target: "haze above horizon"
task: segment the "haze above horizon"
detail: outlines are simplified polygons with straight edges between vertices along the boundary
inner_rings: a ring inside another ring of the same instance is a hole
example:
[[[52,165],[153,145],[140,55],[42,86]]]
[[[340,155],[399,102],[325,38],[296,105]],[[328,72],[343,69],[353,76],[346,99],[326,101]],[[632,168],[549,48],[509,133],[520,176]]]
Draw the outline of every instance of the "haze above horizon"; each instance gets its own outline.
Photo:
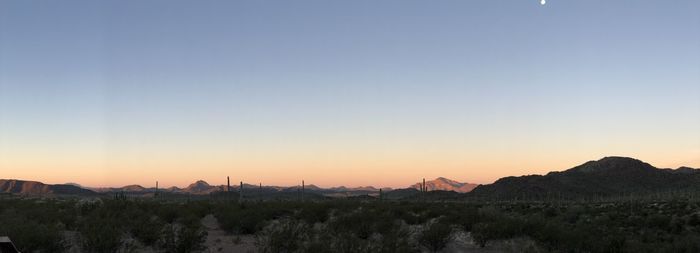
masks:
[[[269,185],[293,185],[302,179],[323,186],[372,186],[404,187],[422,178],[444,177],[468,183],[489,183],[503,176],[537,174],[570,168],[586,161],[612,155],[634,157],[658,167],[700,166],[700,24],[700,1],[547,1],[546,6],[537,1],[434,1],[381,1],[66,1],[54,2],[0,1],[0,177],[21,178],[51,183],[73,182],[97,186],[150,185],[156,180],[181,187],[199,178],[216,185],[226,176]]]

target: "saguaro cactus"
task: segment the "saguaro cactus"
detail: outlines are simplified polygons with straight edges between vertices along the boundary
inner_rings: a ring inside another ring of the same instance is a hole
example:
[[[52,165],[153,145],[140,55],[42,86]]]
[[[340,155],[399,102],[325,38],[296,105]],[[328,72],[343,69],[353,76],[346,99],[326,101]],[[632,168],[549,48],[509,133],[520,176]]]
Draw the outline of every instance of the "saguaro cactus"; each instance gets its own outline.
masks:
[[[156,181],[155,191],[154,196],[158,196],[158,187],[159,189],[158,181]]]
[[[301,200],[303,203],[304,199],[305,183],[303,179],[302,181],[301,196]]]
[[[243,182],[241,181],[240,180],[239,196],[239,202],[242,202],[243,200]]]
[[[227,186],[226,190],[228,194],[230,191],[230,178],[231,177],[227,176]]]

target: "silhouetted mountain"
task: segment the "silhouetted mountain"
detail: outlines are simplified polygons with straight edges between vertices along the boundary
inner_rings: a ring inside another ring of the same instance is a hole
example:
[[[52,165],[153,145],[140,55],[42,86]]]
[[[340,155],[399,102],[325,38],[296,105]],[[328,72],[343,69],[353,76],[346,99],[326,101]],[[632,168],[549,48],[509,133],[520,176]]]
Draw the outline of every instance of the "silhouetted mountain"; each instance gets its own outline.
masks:
[[[151,188],[146,188],[142,186],[138,185],[129,185],[121,187],[97,188],[86,188],[97,192],[103,193],[108,192],[118,192],[137,193],[146,193],[155,192],[155,187]]]
[[[649,164],[636,159],[623,157],[607,157],[596,161],[591,161],[562,172],[551,172],[545,175],[533,175],[517,177],[507,177],[497,180],[494,184],[477,186],[469,195],[474,196],[505,198],[533,198],[558,197],[609,196],[629,194],[639,194],[678,191],[700,190],[700,170],[684,167],[675,170],[667,169],[659,169]]]
[[[16,194],[35,195],[91,195],[96,194],[95,192],[72,185],[64,184],[55,184],[57,185],[44,184],[40,182],[19,180],[9,179],[11,180],[0,179],[0,192]]]
[[[452,191],[462,193],[469,192],[473,190],[478,184],[462,183],[442,177],[439,177],[435,179],[425,182],[427,191],[432,191],[438,190],[445,191]],[[416,189],[420,189],[422,182],[419,182],[409,187]]]
[[[67,182],[69,183],[64,183],[64,185],[71,185],[81,188],[86,188],[81,185],[77,183]]]
[[[379,189],[372,186],[351,187],[350,187],[341,186],[337,187],[333,187],[326,189],[330,191],[343,192],[352,192],[356,191],[369,192],[377,192],[380,190]],[[391,188],[381,188],[384,190],[391,190]]]
[[[184,192],[194,194],[208,194],[214,192],[220,191],[224,191],[225,190],[225,186],[213,186],[202,180],[198,180],[182,190]]]

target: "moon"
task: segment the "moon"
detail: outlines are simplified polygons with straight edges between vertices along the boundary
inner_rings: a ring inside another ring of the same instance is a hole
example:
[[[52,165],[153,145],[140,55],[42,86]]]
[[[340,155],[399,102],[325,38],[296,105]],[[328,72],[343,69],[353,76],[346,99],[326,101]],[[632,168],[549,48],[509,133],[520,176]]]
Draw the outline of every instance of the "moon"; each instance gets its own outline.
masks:
[[[546,4],[546,0],[541,0],[540,3],[541,5],[545,5]]]

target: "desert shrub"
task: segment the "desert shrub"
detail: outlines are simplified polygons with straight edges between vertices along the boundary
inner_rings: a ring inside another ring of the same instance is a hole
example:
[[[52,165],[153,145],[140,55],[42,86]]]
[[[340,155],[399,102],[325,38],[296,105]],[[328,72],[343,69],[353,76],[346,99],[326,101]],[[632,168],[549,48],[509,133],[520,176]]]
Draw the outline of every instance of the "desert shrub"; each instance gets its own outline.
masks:
[[[648,215],[646,222],[647,226],[655,228],[664,229],[668,229],[669,223],[671,219],[668,215],[658,214],[654,214],[649,216]]]
[[[473,207],[469,207],[461,209],[457,209],[450,214],[441,219],[443,223],[452,224],[460,226],[465,231],[471,231],[473,225],[477,223],[481,220],[478,213],[477,209]]]
[[[329,216],[329,207],[325,204],[312,203],[302,206],[298,214],[294,216],[310,224],[314,224],[320,222],[324,222],[328,220]]]
[[[372,217],[367,217],[363,214],[351,214],[343,216],[336,218],[330,225],[332,229],[339,233],[346,231],[362,239],[367,239],[373,232],[373,227],[374,225]]]
[[[487,243],[493,236],[490,234],[492,230],[489,228],[489,224],[487,223],[479,222],[481,223],[477,223],[472,226],[471,236],[475,243],[479,245],[481,247],[485,247]]]
[[[439,222],[435,222],[423,230],[419,238],[420,244],[432,252],[437,252],[443,249],[452,239],[452,234],[453,230],[450,225]]]
[[[361,239],[366,240],[375,233],[384,234],[391,230],[394,225],[395,219],[387,212],[372,210],[365,208],[359,208],[361,209],[337,217],[329,223],[329,227],[337,232],[342,232],[346,231],[353,234]]]
[[[687,224],[690,226],[695,226],[700,227],[700,213],[692,213],[694,214],[690,214],[687,218]]]
[[[552,207],[548,207],[543,211],[543,215],[548,218],[556,217],[560,212],[557,208]]]
[[[155,216],[149,216],[145,214],[135,219],[131,227],[130,231],[133,236],[145,245],[150,246],[154,245],[160,238],[165,223]]]
[[[159,246],[167,252],[182,253],[192,252],[205,249],[204,244],[207,234],[197,220],[199,219],[188,218],[177,224],[166,224],[162,230],[162,235],[159,241]]]
[[[182,214],[180,210],[182,209],[178,208],[174,208],[170,206],[164,205],[158,206],[159,207],[155,209],[155,214],[162,220],[167,223],[174,223]]]
[[[316,253],[333,253],[337,252],[331,248],[330,243],[333,239],[331,232],[324,229],[311,229],[309,235],[309,240],[304,247],[300,252]]]
[[[675,238],[673,242],[669,245],[665,247],[664,251],[667,252],[683,253],[700,252],[700,236],[696,235],[688,235]]]
[[[425,223],[428,219],[426,217],[416,213],[412,212],[412,211],[405,208],[399,207],[397,207],[390,210],[389,209],[390,216],[394,217],[395,219],[402,220],[408,224],[412,225],[416,225]]]
[[[309,239],[309,234],[310,228],[305,222],[287,218],[285,218],[272,223],[257,234],[255,243],[260,253],[274,253],[295,252],[301,249]]]
[[[221,212],[217,214],[217,218],[222,228],[226,231],[234,233],[245,234],[252,234],[264,227],[264,222],[267,220],[263,213],[251,208],[246,209],[230,209],[225,212]]]
[[[418,248],[413,241],[410,233],[403,223],[397,222],[389,229],[381,233],[377,232],[371,232],[371,236],[367,238],[361,238],[356,231],[344,230],[337,227],[332,228],[324,227],[317,229],[313,229],[309,241],[301,252],[321,252],[356,253],[371,252],[390,253],[407,252],[405,253],[418,252]],[[368,231],[372,231],[373,227],[364,227]]]
[[[411,235],[407,228],[406,228],[401,224],[399,223],[394,226],[392,230],[383,234],[382,235],[377,244],[379,244],[375,248],[375,252],[386,253],[404,253],[419,252],[417,247],[411,239]]]
[[[344,253],[359,253],[372,252],[372,245],[369,240],[363,239],[354,234],[342,231],[327,231],[332,234],[331,239],[327,244],[331,252]]]
[[[243,205],[233,204],[227,204],[220,206],[213,211],[222,229],[230,233],[245,234],[253,234],[262,229],[266,224],[269,221],[282,217],[290,216],[293,212],[294,207],[287,203],[275,203],[271,204],[261,203],[255,204],[247,204]]]
[[[34,220],[28,219],[23,215],[12,209],[6,209],[0,215],[0,235],[6,235],[11,238],[20,251],[27,252],[63,252],[67,248],[60,233],[60,229],[55,225],[47,224],[42,224]],[[46,212],[50,210],[43,210]]]
[[[93,213],[80,222],[79,230],[83,249],[88,252],[94,252],[98,253],[105,252],[114,252],[122,247],[122,240],[123,232],[116,220],[101,215],[97,213]]]
[[[193,215],[199,218],[202,218],[207,215],[211,213],[212,209],[212,203],[211,203],[207,201],[191,201],[193,202],[188,202],[183,205],[182,208],[186,214],[184,215]]]

